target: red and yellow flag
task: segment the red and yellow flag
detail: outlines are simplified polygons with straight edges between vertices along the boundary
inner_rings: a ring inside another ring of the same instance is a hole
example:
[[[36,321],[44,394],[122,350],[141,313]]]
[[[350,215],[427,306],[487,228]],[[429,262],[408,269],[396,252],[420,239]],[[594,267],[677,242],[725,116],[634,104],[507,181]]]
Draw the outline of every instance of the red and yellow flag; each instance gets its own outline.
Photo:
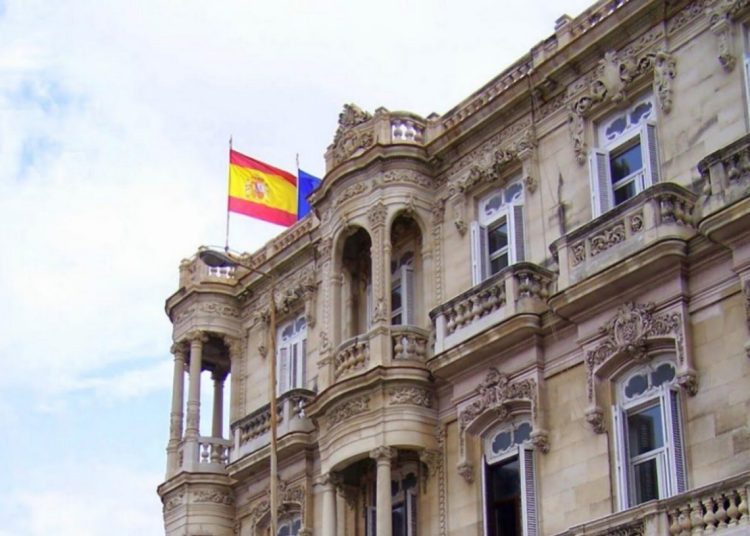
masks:
[[[297,178],[292,174],[254,159],[230,149],[229,193],[228,210],[284,226],[292,226],[297,220]]]

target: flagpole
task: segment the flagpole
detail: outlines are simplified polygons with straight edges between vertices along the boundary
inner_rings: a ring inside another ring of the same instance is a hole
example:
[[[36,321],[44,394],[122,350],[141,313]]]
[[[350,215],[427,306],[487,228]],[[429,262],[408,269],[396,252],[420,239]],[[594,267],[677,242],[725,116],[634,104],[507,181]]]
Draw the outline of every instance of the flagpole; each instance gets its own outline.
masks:
[[[232,137],[230,134],[229,143],[229,151],[230,163],[228,167],[228,179],[227,202],[226,227],[225,240],[225,252],[229,252],[229,237],[230,215],[230,205],[231,183],[231,163],[232,141]]]

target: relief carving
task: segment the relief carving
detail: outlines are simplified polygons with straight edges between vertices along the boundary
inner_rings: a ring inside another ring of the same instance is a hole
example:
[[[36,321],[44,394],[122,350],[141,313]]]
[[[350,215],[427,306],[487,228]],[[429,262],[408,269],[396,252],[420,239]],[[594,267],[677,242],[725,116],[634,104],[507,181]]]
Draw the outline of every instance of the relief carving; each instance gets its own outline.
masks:
[[[329,429],[342,422],[352,417],[369,411],[369,404],[370,400],[369,396],[363,396],[344,402],[336,406],[327,413],[327,425]]]
[[[194,493],[193,500],[194,503],[207,503],[222,504],[228,506],[234,505],[235,500],[230,494],[215,490],[201,490]]]
[[[392,388],[388,393],[390,398],[389,402],[392,405],[411,405],[422,406],[428,408],[432,408],[432,397],[429,391],[415,387],[405,387]]]
[[[534,379],[529,379],[511,382],[508,375],[500,372],[492,366],[487,374],[484,381],[476,388],[479,398],[460,411],[458,417],[461,432],[465,431],[468,426],[483,414],[489,411],[507,414],[507,402],[514,400],[524,400],[530,402],[532,417],[536,412],[536,383]]]
[[[387,214],[387,210],[382,202],[378,202],[369,209],[367,213],[368,221],[371,229],[379,228],[385,225]]]

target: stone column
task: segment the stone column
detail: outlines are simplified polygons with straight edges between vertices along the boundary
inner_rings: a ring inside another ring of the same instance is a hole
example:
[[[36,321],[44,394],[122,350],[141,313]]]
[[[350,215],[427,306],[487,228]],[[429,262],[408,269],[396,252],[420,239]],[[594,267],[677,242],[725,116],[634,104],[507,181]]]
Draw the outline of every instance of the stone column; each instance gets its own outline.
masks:
[[[346,508],[345,491],[343,486],[340,482],[336,487],[336,530],[338,535],[342,536],[346,535]]]
[[[385,446],[380,446],[370,452],[370,457],[376,461],[377,467],[376,490],[376,516],[377,532],[378,536],[392,536],[392,511],[391,488],[391,461],[396,452],[390,448]]]
[[[212,429],[212,437],[217,438],[223,438],[223,404],[224,382],[227,375],[222,371],[216,371],[211,375],[214,383],[213,400]]]
[[[202,368],[202,354],[203,344],[208,339],[201,331],[189,333],[190,348],[189,381],[185,434],[184,461],[189,470],[192,464],[198,463],[199,459],[199,448],[198,444],[199,436],[200,408],[200,376]]]
[[[179,471],[179,456],[178,454],[179,444],[182,439],[183,427],[184,382],[185,366],[185,355],[186,353],[184,345],[176,343],[172,346],[171,351],[174,355],[174,364],[173,387],[170,421],[170,431],[169,440],[167,448],[167,479]]]
[[[329,473],[321,476],[318,482],[321,485],[323,493],[322,502],[322,536],[336,536],[336,526],[337,522],[336,509],[336,490],[333,476]]]

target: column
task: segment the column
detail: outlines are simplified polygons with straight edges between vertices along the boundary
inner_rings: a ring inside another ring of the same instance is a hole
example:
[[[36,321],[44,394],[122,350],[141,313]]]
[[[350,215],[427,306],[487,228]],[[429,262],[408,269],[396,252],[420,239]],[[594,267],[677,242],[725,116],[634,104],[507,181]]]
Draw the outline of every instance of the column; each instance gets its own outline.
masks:
[[[223,438],[223,404],[224,384],[226,376],[226,372],[222,371],[214,371],[212,375],[212,379],[214,383],[213,398],[212,431],[212,438]]]
[[[343,485],[340,481],[336,487],[336,528],[337,534],[342,536],[346,535],[346,508],[345,491]]]
[[[385,446],[380,446],[370,452],[370,457],[374,459],[377,465],[376,490],[376,516],[377,532],[378,536],[392,536],[392,512],[391,489],[391,460],[396,452],[390,448]]]
[[[322,502],[322,536],[336,536],[336,525],[337,521],[336,512],[336,491],[333,477],[330,473],[321,476],[318,482],[321,485],[323,493]]]
[[[171,351],[174,356],[174,368],[172,400],[170,418],[170,431],[169,440],[167,448],[167,479],[179,471],[179,453],[178,455],[179,444],[182,439],[183,425],[183,402],[185,363],[185,347],[181,344],[177,343],[172,346]]]
[[[190,347],[189,380],[187,408],[185,436],[184,458],[189,471],[191,465],[199,463],[199,445],[200,399],[200,376],[202,368],[202,354],[203,344],[207,338],[202,332],[194,332],[189,335]]]

